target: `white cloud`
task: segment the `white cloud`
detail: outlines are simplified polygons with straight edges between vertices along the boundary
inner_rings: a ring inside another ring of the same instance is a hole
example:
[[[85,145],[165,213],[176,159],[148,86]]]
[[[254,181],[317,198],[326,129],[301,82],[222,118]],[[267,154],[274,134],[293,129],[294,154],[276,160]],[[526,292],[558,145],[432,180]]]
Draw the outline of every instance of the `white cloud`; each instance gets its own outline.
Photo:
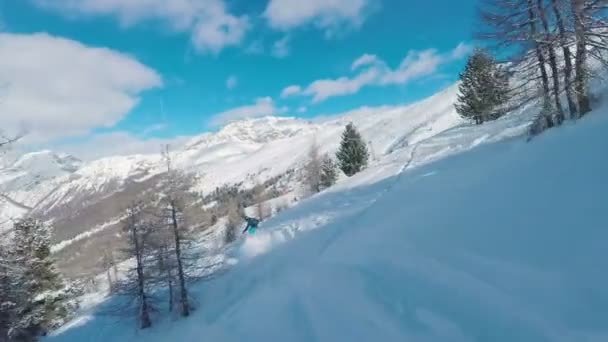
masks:
[[[230,122],[242,119],[276,115],[283,113],[288,109],[284,107],[280,108],[276,108],[274,101],[269,97],[257,98],[254,104],[250,105],[247,105],[231,109],[217,114],[210,120],[209,124],[212,126],[220,126]]]
[[[85,140],[77,143],[64,144],[52,146],[54,149],[69,153],[81,159],[88,161],[109,156],[143,154],[155,154],[160,153],[161,146],[165,144],[170,144],[172,149],[177,149],[192,138],[187,136],[162,139],[164,138],[141,138],[128,132],[120,131],[106,133],[93,135]]]
[[[299,113],[303,113],[307,112],[307,107],[305,106],[300,106],[299,108],[298,106],[297,112]]]
[[[364,54],[353,62],[351,66],[351,70],[355,71],[357,69],[361,67],[370,65],[375,64],[381,62],[379,63],[383,62],[375,55],[368,54]]]
[[[395,70],[390,68],[387,63],[375,55],[365,54],[355,60],[351,65],[351,70],[359,72],[353,76],[345,76],[334,79],[323,79],[314,81],[301,92],[305,95],[311,96],[314,104],[332,97],[354,94],[366,86],[373,86],[402,85],[423,77],[433,75],[443,65],[463,57],[471,50],[468,45],[462,43],[450,51],[443,54],[434,49],[419,51],[410,51]]]
[[[297,95],[301,93],[302,89],[299,85],[292,85],[283,89],[281,93],[281,98],[287,98],[291,96]]]
[[[238,84],[238,80],[236,76],[234,75],[232,75],[228,77],[226,81],[226,87],[230,90],[234,89]]]
[[[327,33],[330,34],[345,25],[353,27],[357,27],[361,25],[366,17],[366,10],[369,4],[370,0],[270,0],[265,10],[264,15],[271,27],[280,30],[289,30],[304,25],[313,24]]]
[[[250,26],[248,16],[236,16],[228,12],[223,0],[101,0],[31,0],[41,7],[58,11],[70,17],[87,16],[116,16],[123,26],[127,27],[143,22],[151,22],[158,21],[163,23],[173,30],[180,32],[190,32],[193,45],[197,51],[202,52],[218,53],[227,46],[239,45]]]
[[[272,55],[277,58],[283,58],[288,56],[290,52],[289,41],[289,36],[286,36],[276,41],[273,45],[272,51]]]
[[[449,61],[448,57],[443,55],[439,55],[436,50],[432,49],[427,50],[409,52],[407,56],[402,61],[397,69],[393,70],[387,70],[383,75],[380,81],[381,84],[404,84],[415,78],[433,74],[443,62]]]
[[[24,126],[30,131],[27,141],[37,143],[54,139],[84,134],[98,127],[110,127],[123,118],[139,101],[138,95],[145,90],[162,86],[162,81],[160,75],[131,57],[106,48],[96,48],[87,46],[75,41],[52,36],[43,33],[28,35],[2,33],[0,37],[0,82],[2,89],[0,96],[0,126],[9,132]]]
[[[463,42],[461,42],[452,52],[451,54],[453,59],[459,59],[464,57],[471,53],[473,50],[473,46]]]
[[[376,81],[379,76],[379,71],[373,67],[357,75],[353,78],[345,77],[341,77],[337,79],[326,79],[314,81],[302,93],[313,97],[313,103],[319,103],[331,97],[355,94],[363,87]]]

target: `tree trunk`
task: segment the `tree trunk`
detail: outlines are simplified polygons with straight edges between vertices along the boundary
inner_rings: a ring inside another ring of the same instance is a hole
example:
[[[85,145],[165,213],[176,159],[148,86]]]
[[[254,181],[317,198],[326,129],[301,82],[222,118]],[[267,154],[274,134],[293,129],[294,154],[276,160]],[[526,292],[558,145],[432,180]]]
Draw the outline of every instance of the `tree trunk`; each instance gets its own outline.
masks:
[[[114,293],[114,283],[112,280],[111,274],[110,273],[110,269],[107,269],[106,273],[108,285],[108,290],[109,294],[110,294]]]
[[[571,52],[568,46],[568,39],[562,16],[560,2],[561,0],[551,0],[553,11],[558,29],[560,43],[564,58],[564,73],[565,91],[568,105],[569,115],[571,119],[575,118],[577,114],[577,109],[573,95],[572,82],[572,74],[573,70],[572,65],[572,57]]]
[[[183,267],[181,251],[181,240],[177,218],[177,211],[176,206],[174,201],[172,200],[170,204],[171,206],[172,224],[174,236],[175,243],[175,247],[176,259],[178,271],[178,276],[180,291],[181,313],[182,316],[189,316],[190,310],[185,282],[185,277]]]
[[[586,87],[587,79],[586,60],[587,58],[585,29],[583,21],[584,15],[584,0],[571,0],[572,12],[573,12],[576,43],[575,73],[575,91],[577,96],[578,106],[578,117],[580,118],[591,110]]]
[[[166,280],[169,293],[168,292],[169,304],[169,312],[173,312],[173,290],[172,277],[171,266],[166,258],[168,258],[169,250],[167,246],[163,243],[159,248],[158,253],[158,270],[162,277]]]
[[[136,271],[138,279],[138,295],[140,302],[140,313],[139,311],[140,328],[143,329],[147,328],[151,326],[151,322],[149,314],[149,310],[147,301],[147,297],[145,291],[145,284],[143,268],[143,264],[142,247],[139,240],[138,231],[135,220],[134,215],[131,218],[131,229],[135,252],[136,262]]]
[[[538,14],[542,24],[545,34],[544,41],[541,46],[545,47],[549,54],[549,63],[552,72],[553,88],[553,94],[555,103],[556,111],[554,123],[560,125],[564,120],[564,114],[560,98],[560,76],[557,64],[557,60],[550,35],[550,31],[543,4],[543,0],[537,0],[537,6]]]
[[[539,43],[537,42],[536,38],[537,34],[536,23],[536,15],[534,12],[534,6],[532,0],[527,0],[530,32],[531,39],[534,45],[534,49],[539,65],[539,69],[541,74],[542,88],[543,113],[540,115],[550,115],[550,113],[544,113],[547,111],[544,110],[550,102],[550,91],[547,71],[545,63],[546,65],[545,57]],[[553,126],[549,121],[548,126]],[[548,122],[550,119],[546,118]]]
[[[173,312],[174,304],[173,284],[173,282],[171,278],[171,274],[169,273],[168,285],[169,295],[169,312]]]

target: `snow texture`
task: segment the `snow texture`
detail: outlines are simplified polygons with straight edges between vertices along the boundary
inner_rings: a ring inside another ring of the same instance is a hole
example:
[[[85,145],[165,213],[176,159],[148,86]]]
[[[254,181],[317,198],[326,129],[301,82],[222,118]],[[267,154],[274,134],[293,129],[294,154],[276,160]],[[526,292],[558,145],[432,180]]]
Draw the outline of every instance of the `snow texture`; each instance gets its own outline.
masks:
[[[606,253],[608,210],[608,158],[604,158],[608,145],[608,107],[581,120],[550,131],[528,143],[522,138],[510,138],[524,132],[526,124],[517,113],[480,127],[459,126],[438,134],[427,133],[424,125],[412,130],[407,141],[386,140],[375,145],[378,150],[394,150],[362,173],[275,216],[262,224],[257,234],[231,247],[227,256],[237,263],[216,279],[194,285],[191,292],[200,305],[190,318],[175,321],[157,316],[153,328],[139,332],[132,321],[102,315],[104,305],[111,305],[112,299],[84,312],[78,319],[45,339],[52,342],[95,341],[426,341],[608,341],[608,259]],[[469,152],[451,155],[472,148]]]

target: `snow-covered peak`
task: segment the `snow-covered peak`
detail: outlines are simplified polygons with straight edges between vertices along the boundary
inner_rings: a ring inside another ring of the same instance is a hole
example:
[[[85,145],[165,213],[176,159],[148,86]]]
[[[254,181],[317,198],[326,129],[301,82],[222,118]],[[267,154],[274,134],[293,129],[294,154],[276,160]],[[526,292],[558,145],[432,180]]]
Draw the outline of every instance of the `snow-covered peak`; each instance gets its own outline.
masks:
[[[216,133],[205,133],[187,143],[185,149],[195,149],[208,148],[218,144],[223,144],[228,142],[258,144],[262,144],[277,140],[291,137],[306,131],[314,129],[314,126],[307,121],[295,118],[269,116],[260,118],[247,119],[231,123],[225,126]]]
[[[15,211],[11,209],[17,207],[22,211],[33,206],[42,198],[56,186],[56,182],[65,177],[69,177],[81,167],[82,162],[74,156],[67,154],[58,154],[47,150],[23,154],[16,153],[6,156],[2,161],[2,167],[0,167],[0,191],[3,193],[4,201],[0,203],[0,217],[8,218],[12,218],[16,217]]]
[[[102,158],[88,163],[78,170],[76,174],[83,177],[92,178],[96,178],[101,182],[113,179],[123,179],[135,177],[141,177],[147,175],[149,171],[159,166],[160,159],[160,155],[130,155],[128,156],[115,156]]]
[[[270,116],[256,119],[249,119],[229,124],[218,134],[225,137],[229,137],[243,141],[249,141],[259,143],[266,143],[272,141],[291,137],[300,133],[305,130],[311,130],[312,126],[309,122],[295,118],[290,118],[274,117]]]
[[[60,154],[47,150],[42,151],[27,153],[17,157],[11,161],[5,160],[5,166],[0,171],[0,184],[6,188],[10,183],[13,185],[20,185],[29,184],[35,181],[37,182],[73,173],[80,168],[82,162],[74,156],[66,154]]]
[[[82,164],[82,161],[72,155],[66,154],[59,154],[49,150],[42,150],[44,151],[33,152],[25,154],[18,159],[12,166],[13,169],[27,170],[28,172],[35,173],[46,172],[50,170],[60,170],[69,173],[75,172]]]

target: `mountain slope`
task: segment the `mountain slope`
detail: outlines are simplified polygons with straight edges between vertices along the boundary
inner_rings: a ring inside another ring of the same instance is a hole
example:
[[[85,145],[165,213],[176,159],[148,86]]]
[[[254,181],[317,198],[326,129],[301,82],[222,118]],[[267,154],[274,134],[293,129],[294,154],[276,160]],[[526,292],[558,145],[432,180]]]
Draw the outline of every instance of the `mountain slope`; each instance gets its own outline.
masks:
[[[172,151],[173,166],[198,174],[195,190],[206,195],[225,185],[237,185],[246,188],[271,180],[281,185],[280,195],[292,194],[291,198],[300,197],[296,192],[300,184],[301,170],[313,141],[320,145],[320,152],[334,154],[345,124],[352,122],[359,128],[372,153],[371,163],[374,170],[387,176],[398,171],[410,154],[415,153],[417,163],[427,162],[451,153],[457,153],[481,143],[521,134],[529,122],[530,115],[524,111],[492,123],[481,129],[462,122],[453,107],[458,87],[454,85],[429,98],[407,106],[372,108],[366,108],[338,116],[308,121],[299,119],[271,117],[246,120],[230,124],[216,133],[206,133],[191,140],[182,148]],[[55,227],[53,236],[56,247],[63,271],[78,274],[92,271],[105,247],[119,246],[120,221],[126,205],[146,191],[154,188],[164,171],[159,154],[110,157],[82,164],[76,170],[58,177],[43,179],[36,187],[5,193],[9,197],[29,198],[28,206],[33,208],[29,213],[53,222]],[[6,204],[0,207],[0,217],[6,213],[26,213]],[[368,173],[373,179],[380,175]]]
[[[608,148],[608,108],[599,110],[580,122],[547,132],[530,143],[518,139],[482,146],[469,152],[414,168],[415,154],[405,161],[402,172],[379,181],[378,164],[329,192],[314,197],[266,222],[260,233],[234,248],[231,254],[241,262],[221,278],[197,285],[193,292],[201,305],[192,317],[176,322],[163,322],[149,330],[135,332],[132,322],[120,321],[90,312],[54,334],[48,341],[189,341],[210,340],[233,341],[410,341],[605,341],[608,337],[608,264],[605,254],[608,191],[608,158],[597,158]],[[277,245],[298,231],[320,226],[292,241]]]
[[[0,158],[0,195],[0,232],[5,231],[10,228],[12,220],[28,213],[45,196],[58,186],[60,179],[67,177],[78,169],[82,162],[71,155],[59,154],[47,150],[19,155],[15,153],[6,155]]]

